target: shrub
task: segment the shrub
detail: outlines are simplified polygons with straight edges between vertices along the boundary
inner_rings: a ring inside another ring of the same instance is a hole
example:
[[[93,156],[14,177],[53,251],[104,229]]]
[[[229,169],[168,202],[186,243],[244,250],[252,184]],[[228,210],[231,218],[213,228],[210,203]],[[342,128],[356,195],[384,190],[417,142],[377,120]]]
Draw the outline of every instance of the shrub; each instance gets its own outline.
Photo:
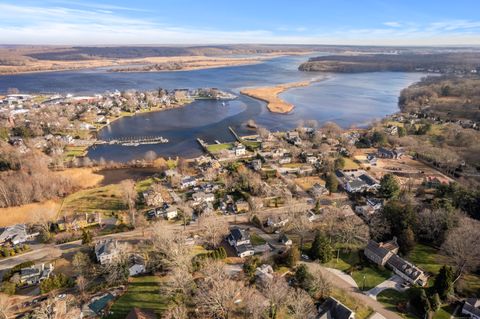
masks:
[[[60,273],[60,274],[53,275],[50,277],[41,282],[40,286],[40,290],[42,294],[50,292],[50,291],[58,289],[63,288],[73,287],[74,283],[73,279],[68,277],[64,274]]]

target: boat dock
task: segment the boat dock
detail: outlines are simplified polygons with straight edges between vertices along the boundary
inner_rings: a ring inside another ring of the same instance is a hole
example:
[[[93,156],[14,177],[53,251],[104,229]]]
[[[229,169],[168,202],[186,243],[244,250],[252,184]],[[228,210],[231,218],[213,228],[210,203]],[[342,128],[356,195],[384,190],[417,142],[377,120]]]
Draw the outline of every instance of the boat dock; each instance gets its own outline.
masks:
[[[169,142],[169,140],[161,136],[145,136],[143,137],[127,137],[115,139],[99,140],[97,140],[95,144],[100,145],[105,144],[112,145],[135,146],[153,144],[164,144]]]

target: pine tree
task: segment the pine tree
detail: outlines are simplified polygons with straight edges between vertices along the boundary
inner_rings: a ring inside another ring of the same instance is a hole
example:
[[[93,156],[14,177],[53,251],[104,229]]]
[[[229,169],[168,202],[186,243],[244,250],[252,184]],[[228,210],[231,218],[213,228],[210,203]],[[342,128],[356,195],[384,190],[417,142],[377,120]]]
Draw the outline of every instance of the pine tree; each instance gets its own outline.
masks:
[[[338,182],[333,172],[327,173],[325,186],[329,191],[329,195],[330,194],[337,192],[338,188]]]
[[[88,244],[92,242],[92,237],[91,233],[87,230],[88,231],[83,230],[82,233],[82,244]]]
[[[383,197],[389,199],[393,198],[397,198],[400,192],[400,187],[397,181],[394,176],[395,175],[389,174],[385,174],[382,178],[380,182],[379,194]]]
[[[434,283],[434,289],[438,294],[442,300],[443,300],[447,299],[448,295],[452,293],[453,287],[454,274],[452,269],[450,266],[446,266],[444,265],[440,270],[439,274],[436,277]]]
[[[320,260],[320,262],[325,263],[331,260],[333,256],[333,249],[330,243],[326,237],[321,233],[317,232],[313,243],[309,252],[309,255],[312,260]]]

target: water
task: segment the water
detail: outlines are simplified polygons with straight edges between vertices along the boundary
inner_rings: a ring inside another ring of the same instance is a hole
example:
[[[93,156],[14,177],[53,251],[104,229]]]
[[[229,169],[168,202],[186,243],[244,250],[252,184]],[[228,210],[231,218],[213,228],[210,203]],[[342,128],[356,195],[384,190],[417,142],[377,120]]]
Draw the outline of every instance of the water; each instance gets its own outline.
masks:
[[[196,141],[197,136],[211,143],[215,140],[226,141],[234,140],[228,130],[229,125],[241,134],[253,133],[245,127],[245,122],[251,119],[272,130],[281,130],[293,128],[302,120],[314,119],[320,122],[333,121],[344,127],[355,125],[364,126],[373,120],[398,111],[397,102],[400,90],[421,78],[423,74],[385,72],[353,74],[330,74],[299,72],[297,66],[308,58],[304,56],[276,58],[259,64],[242,66],[189,71],[150,73],[109,73],[104,69],[27,74],[0,77],[0,92],[14,86],[22,92],[64,92],[82,94],[87,94],[107,91],[133,89],[143,90],[161,87],[169,89],[184,88],[215,87],[238,94],[241,88],[252,86],[265,86],[283,83],[326,78],[307,87],[293,88],[281,94],[282,98],[296,106],[290,114],[275,114],[268,111],[263,103],[248,97],[242,96],[224,106],[218,101],[197,101],[186,107],[160,112],[149,113],[117,120],[100,132],[101,138],[114,138],[132,136],[160,135],[169,139],[171,143],[133,147],[117,145],[103,145],[89,151],[89,156],[93,159],[104,158],[108,160],[125,161],[143,157],[147,151],[152,150],[163,156],[179,156],[192,157],[202,153]]]

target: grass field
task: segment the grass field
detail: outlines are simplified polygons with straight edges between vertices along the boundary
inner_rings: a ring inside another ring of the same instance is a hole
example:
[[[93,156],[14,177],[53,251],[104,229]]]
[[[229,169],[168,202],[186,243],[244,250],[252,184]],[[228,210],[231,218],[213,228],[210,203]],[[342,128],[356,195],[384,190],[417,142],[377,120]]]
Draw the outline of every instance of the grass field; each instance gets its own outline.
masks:
[[[406,303],[408,299],[407,295],[403,292],[399,292],[393,289],[387,289],[378,294],[377,296],[377,300],[386,306],[388,310],[395,312],[402,316],[404,318],[411,319],[415,318],[415,317],[409,314],[399,313],[397,309],[397,305],[400,303]]]
[[[5,208],[0,208],[0,227],[5,226],[21,223],[30,223],[35,221],[37,214],[46,215],[49,220],[55,220],[57,216],[58,211],[62,202],[58,201],[50,200],[45,202],[28,204],[20,206]]]
[[[358,169],[359,167],[360,166],[351,159],[349,158],[344,157],[345,162],[344,169],[349,170],[354,169]]]
[[[66,146],[64,151],[64,155],[68,158],[73,157],[81,157],[86,155],[88,147],[82,146]]]
[[[108,213],[126,209],[121,198],[121,190],[119,184],[112,184],[106,186],[83,190],[66,197],[63,205],[61,213],[71,213],[75,211],[90,212],[101,212]]]
[[[169,301],[160,292],[160,278],[156,276],[142,276],[132,278],[128,286],[126,293],[117,300],[116,300],[111,308],[112,314],[107,317],[109,319],[121,319],[125,318],[130,310],[135,307],[153,310],[157,315],[159,317],[166,308]]]
[[[217,153],[224,150],[228,150],[234,147],[233,143],[223,143],[221,144],[211,144],[207,146],[207,150],[212,153]]]
[[[323,186],[325,185],[325,181],[319,177],[317,176],[307,176],[303,177],[295,178],[294,181],[297,185],[305,191],[307,191],[313,187],[313,185],[317,184],[317,183]]]

